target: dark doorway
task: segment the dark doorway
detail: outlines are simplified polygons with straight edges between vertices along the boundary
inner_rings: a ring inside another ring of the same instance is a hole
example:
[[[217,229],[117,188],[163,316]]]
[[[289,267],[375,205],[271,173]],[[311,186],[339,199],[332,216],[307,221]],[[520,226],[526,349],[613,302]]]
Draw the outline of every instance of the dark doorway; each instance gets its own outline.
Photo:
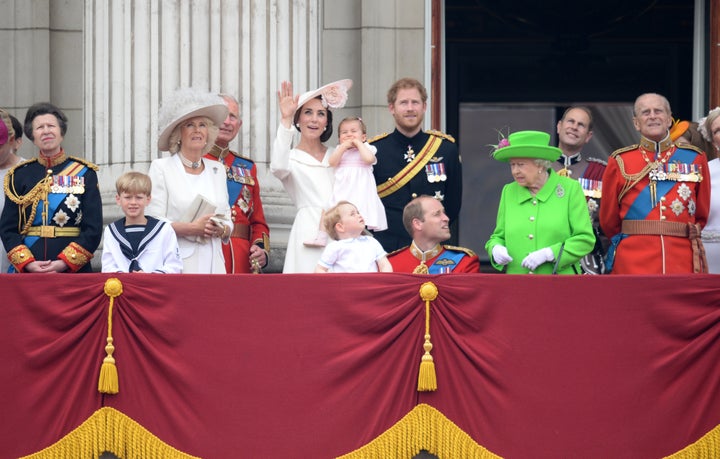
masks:
[[[567,104],[578,101],[607,102],[632,102],[642,92],[659,92],[669,99],[675,116],[688,119],[691,115],[694,2],[689,0],[617,0],[569,2],[564,0],[445,0],[445,15],[447,130],[454,135],[459,135],[459,105],[463,102],[504,103],[519,102]]]
[[[687,0],[608,0],[601,2],[570,2],[558,0],[445,0],[446,81],[447,131],[457,138],[464,165],[464,199],[458,234],[460,244],[478,252],[485,268],[488,258],[483,248],[494,226],[501,187],[512,179],[506,166],[489,158],[490,144],[497,144],[499,130],[509,131],[535,129],[550,132],[555,143],[555,124],[566,106],[575,103],[589,104],[604,123],[595,126],[595,136],[613,140],[600,145],[592,145],[583,153],[604,160],[613,150],[637,142],[637,137],[631,122],[631,105],[637,96],[646,92],[658,92],[669,98],[675,118],[690,119],[692,112],[694,2]]]

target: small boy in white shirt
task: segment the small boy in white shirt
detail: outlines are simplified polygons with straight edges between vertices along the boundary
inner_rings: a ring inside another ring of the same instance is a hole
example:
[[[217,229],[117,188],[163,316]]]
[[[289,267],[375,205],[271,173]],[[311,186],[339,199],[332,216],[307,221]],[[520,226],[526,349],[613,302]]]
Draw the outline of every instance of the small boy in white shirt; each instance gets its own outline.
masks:
[[[126,216],[106,226],[103,237],[102,272],[181,273],[183,267],[175,232],[170,224],[150,216],[146,216],[144,212],[151,199],[152,182],[149,176],[139,172],[131,171],[120,176],[116,182],[116,201]]]
[[[364,234],[365,228],[365,223],[356,206],[347,201],[341,201],[325,213],[324,222],[328,234],[333,240],[326,246],[315,270],[316,273],[336,272],[348,272],[352,273],[367,272],[392,272],[392,267],[387,258],[386,253],[378,241],[372,237]]]

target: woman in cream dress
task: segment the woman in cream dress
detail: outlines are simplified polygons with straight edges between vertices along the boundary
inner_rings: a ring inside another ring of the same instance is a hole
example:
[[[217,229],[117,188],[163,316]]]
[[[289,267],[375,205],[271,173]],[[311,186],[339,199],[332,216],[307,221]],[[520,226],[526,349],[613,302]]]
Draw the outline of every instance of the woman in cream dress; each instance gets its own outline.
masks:
[[[176,233],[181,257],[183,262],[183,273],[195,273],[218,274],[226,272],[221,244],[228,242],[232,229],[228,199],[225,168],[221,163],[202,157],[213,145],[219,127],[224,121],[229,110],[219,96],[190,89],[182,89],[171,95],[160,110],[160,126],[163,126],[157,145],[161,151],[170,151],[171,156],[153,160],[148,173],[152,181],[152,199],[146,210],[147,214],[169,221]]]
[[[324,207],[330,200],[333,188],[334,172],[327,160],[334,149],[323,145],[332,135],[332,113],[329,108],[341,108],[347,100],[347,90],[353,83],[349,80],[340,80],[299,96],[293,94],[292,84],[284,81],[278,93],[278,100],[281,113],[281,120],[273,148],[270,167],[272,172],[282,183],[286,191],[298,210],[290,232],[283,271],[285,273],[313,273],[322,252],[323,247],[307,247],[302,242],[315,237]],[[300,132],[300,140],[293,149],[292,144],[296,130]]]

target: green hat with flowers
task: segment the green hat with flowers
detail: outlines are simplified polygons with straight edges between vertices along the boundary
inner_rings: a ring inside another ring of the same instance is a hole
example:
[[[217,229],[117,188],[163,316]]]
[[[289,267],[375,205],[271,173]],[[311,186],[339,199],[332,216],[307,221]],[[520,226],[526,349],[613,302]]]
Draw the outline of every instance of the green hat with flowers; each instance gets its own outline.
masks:
[[[545,132],[527,130],[529,131],[520,131],[510,134],[506,139],[502,139],[493,153],[493,158],[499,161],[507,162],[512,158],[527,158],[542,159],[551,161],[555,161],[561,156],[562,152],[559,148],[549,145],[550,139],[550,135]]]

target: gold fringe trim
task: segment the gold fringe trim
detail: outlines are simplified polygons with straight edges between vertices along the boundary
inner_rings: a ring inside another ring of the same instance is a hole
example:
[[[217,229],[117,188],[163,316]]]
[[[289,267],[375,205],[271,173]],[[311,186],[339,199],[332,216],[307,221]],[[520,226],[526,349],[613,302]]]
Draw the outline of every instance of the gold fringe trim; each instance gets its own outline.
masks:
[[[119,393],[119,382],[118,373],[113,354],[115,348],[113,344],[112,331],[112,315],[114,304],[114,299],[122,294],[122,285],[118,278],[111,278],[106,281],[104,289],[105,294],[110,297],[108,313],[108,330],[107,343],[105,347],[106,354],[101,367],[98,384],[98,390],[100,393],[115,394]]]
[[[436,409],[426,404],[419,404],[409,413],[394,425],[371,442],[356,450],[340,457],[344,459],[361,459],[410,458],[418,454],[421,450],[425,450],[441,458],[487,459],[498,459],[502,458],[478,444],[466,433]]]
[[[438,294],[438,290],[435,284],[431,282],[426,282],[421,285],[419,293],[425,304],[425,311],[426,315],[425,326],[425,331],[423,348],[425,352],[421,360],[418,377],[418,383],[417,390],[421,392],[424,391],[433,391],[437,390],[437,381],[433,357],[430,353],[433,347],[431,342],[430,327],[430,302],[436,299]]]
[[[708,458],[715,458],[720,457],[720,425],[718,425],[704,436],[694,443],[675,453],[665,458],[666,459],[685,459]]]
[[[105,407],[98,410],[78,427],[53,445],[21,459],[70,459],[99,457],[103,452],[109,452],[123,459],[192,459],[197,457],[182,452],[170,446],[163,442],[135,421],[121,412],[109,407]]]

